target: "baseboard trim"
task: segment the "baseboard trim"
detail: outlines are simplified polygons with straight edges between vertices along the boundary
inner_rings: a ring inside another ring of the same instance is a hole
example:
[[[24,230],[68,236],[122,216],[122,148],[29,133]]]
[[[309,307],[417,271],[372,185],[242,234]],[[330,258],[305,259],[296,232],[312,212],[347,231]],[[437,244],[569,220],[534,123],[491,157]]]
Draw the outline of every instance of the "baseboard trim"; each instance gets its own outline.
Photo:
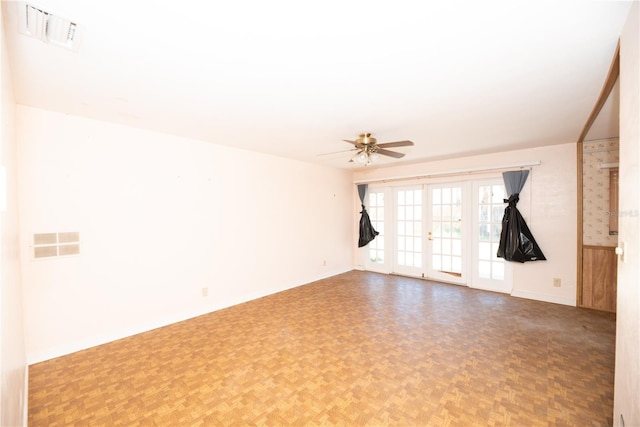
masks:
[[[511,292],[511,296],[516,297],[546,302],[564,305],[571,306],[576,306],[576,302],[574,299],[554,296],[550,295],[540,294],[531,292],[515,290]]]
[[[27,359],[28,365],[30,365],[66,355],[128,337],[187,320],[223,309],[264,297],[327,278],[353,270],[352,266],[327,272],[310,278],[306,280],[298,281],[290,283],[282,287],[265,292],[259,292],[247,295],[232,300],[228,300],[221,304],[213,306],[209,306],[196,310],[190,312],[177,314],[161,319],[156,319],[148,323],[130,329],[117,331],[113,333],[100,336],[59,346],[43,351],[34,353],[27,355]]]

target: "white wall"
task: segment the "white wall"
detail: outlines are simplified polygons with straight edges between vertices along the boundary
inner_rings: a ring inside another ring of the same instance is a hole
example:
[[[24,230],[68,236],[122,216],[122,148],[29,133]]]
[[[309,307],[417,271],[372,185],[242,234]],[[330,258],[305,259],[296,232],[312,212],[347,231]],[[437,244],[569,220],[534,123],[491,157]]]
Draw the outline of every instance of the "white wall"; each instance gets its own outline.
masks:
[[[625,262],[618,262],[616,354],[616,363],[613,425],[620,425],[620,416],[623,415],[626,426],[640,426],[640,294],[638,277],[640,272],[640,128],[640,3],[634,2],[620,39],[620,83],[621,87],[620,112],[620,155],[619,244],[626,243]]]
[[[548,260],[524,263],[512,263],[514,287],[512,295],[522,297],[576,306],[576,283],[577,193],[576,143],[558,145],[459,158],[375,169],[361,169],[354,174],[354,181],[385,178],[422,175],[432,172],[440,172],[466,168],[485,167],[532,161],[541,161],[541,165],[533,167],[528,180],[520,196],[518,207]],[[362,264],[360,257],[361,252],[354,247],[354,265]],[[553,278],[561,278],[562,287],[553,287]],[[460,178],[453,176],[452,181]],[[359,204],[353,208],[359,210]]]
[[[0,73],[1,80],[0,123],[0,163],[6,172],[6,195],[0,194],[0,205],[6,203],[6,208],[0,210],[0,308],[2,324],[0,346],[1,389],[0,394],[0,425],[5,426],[25,425],[27,363],[26,365],[22,295],[18,246],[18,215],[16,141],[15,130],[15,104],[12,86],[11,69],[5,42],[3,21],[0,15],[1,68]]]
[[[19,106],[18,113],[22,266],[25,306],[27,355],[30,363],[36,362],[265,295],[351,269],[352,215],[352,173],[179,137]],[[31,254],[33,232],[80,231],[81,256],[33,261]],[[206,286],[209,296],[201,296]]]

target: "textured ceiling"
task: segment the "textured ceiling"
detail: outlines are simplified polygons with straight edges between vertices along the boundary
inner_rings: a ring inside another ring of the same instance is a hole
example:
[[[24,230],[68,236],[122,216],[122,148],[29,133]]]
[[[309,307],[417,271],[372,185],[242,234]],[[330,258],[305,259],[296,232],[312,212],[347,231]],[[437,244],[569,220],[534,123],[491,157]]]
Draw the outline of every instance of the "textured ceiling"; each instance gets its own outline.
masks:
[[[32,4],[78,23],[81,40],[77,53],[17,33],[18,2],[2,2],[16,95],[20,104],[200,139],[206,141],[338,167],[354,168],[349,152],[323,156],[317,154],[350,149],[342,139],[355,139],[360,132],[372,132],[379,142],[411,139],[416,146],[396,149],[407,154],[402,160],[382,158],[381,165],[576,141],[602,87],[631,2],[620,1],[394,1],[325,1],[319,2],[242,0],[221,2],[118,0],[97,3],[84,0],[43,0]],[[617,89],[587,138],[617,137]]]

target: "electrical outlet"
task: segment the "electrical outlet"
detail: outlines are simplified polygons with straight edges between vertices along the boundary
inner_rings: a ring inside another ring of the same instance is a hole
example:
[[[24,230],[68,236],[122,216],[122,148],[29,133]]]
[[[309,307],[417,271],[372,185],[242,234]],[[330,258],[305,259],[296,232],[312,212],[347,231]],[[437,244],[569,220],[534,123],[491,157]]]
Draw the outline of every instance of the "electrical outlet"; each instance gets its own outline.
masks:
[[[559,278],[554,278],[553,281],[553,286],[556,287],[561,287],[561,279]]]
[[[202,289],[202,296],[204,297],[208,296],[208,289],[209,288],[205,287],[203,288]]]
[[[323,266],[326,266],[327,265],[327,261],[325,260],[323,260]]]

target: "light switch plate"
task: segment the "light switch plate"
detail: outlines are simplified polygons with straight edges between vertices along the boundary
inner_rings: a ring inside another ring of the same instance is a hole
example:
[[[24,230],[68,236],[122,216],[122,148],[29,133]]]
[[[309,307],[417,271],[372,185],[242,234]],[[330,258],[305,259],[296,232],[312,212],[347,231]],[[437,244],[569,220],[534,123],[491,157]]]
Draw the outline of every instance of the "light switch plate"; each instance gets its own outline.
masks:
[[[620,262],[625,262],[626,254],[626,243],[624,242],[620,242],[618,246],[615,248],[615,252],[619,257]]]

